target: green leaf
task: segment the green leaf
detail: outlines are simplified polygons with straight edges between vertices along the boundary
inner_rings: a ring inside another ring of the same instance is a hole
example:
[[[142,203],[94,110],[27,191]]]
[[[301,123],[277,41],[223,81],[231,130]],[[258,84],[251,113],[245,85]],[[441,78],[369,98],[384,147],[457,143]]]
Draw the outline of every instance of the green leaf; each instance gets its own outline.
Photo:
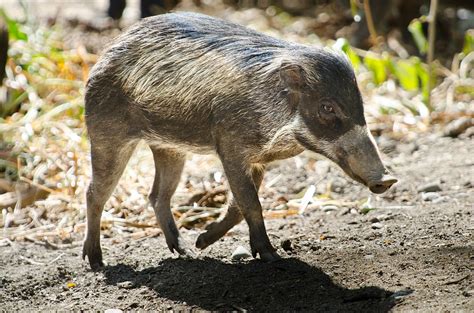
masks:
[[[351,63],[353,67],[356,71],[359,69],[361,62],[360,57],[354,52],[346,38],[338,38],[336,42],[333,46],[335,49],[342,50],[347,56]]]
[[[356,54],[352,48],[351,49],[350,47],[346,53],[355,70],[357,71],[359,68],[360,67],[361,61],[360,57]]]
[[[411,33],[419,51],[422,54],[426,54],[426,53],[428,49],[428,43],[423,31],[423,28],[422,23],[419,19],[415,19],[409,24],[408,29],[410,33]]]
[[[464,40],[463,53],[466,55],[474,51],[474,29],[470,29],[466,31]]]
[[[428,70],[424,67],[423,66],[421,62],[418,58],[413,58],[417,71],[418,76],[421,82],[422,94],[422,99],[424,103],[427,103],[429,98],[429,94],[430,92],[428,83],[429,79],[429,75]],[[432,77],[432,86],[436,85],[435,77]]]
[[[418,73],[419,71],[416,65],[413,61],[407,60],[400,60],[395,62],[394,69],[394,73],[400,84],[402,88],[408,91],[415,91],[419,89],[419,77]]]
[[[376,208],[370,208],[366,207],[368,208],[362,208],[360,209],[360,213],[365,215],[366,214],[370,212],[371,211],[376,210]]]
[[[8,29],[9,37],[14,40],[21,40],[26,41],[28,38],[27,34],[22,31],[21,29],[22,25],[16,21],[8,17],[3,9],[0,9],[0,17],[2,17],[5,21],[7,25]]]
[[[364,59],[364,63],[368,69],[372,72],[373,76],[374,82],[378,85],[384,82],[387,78],[387,74],[386,61],[372,53],[368,53],[366,57]]]
[[[352,16],[355,17],[358,13],[359,10],[358,9],[357,1],[355,0],[350,0],[350,7]]]

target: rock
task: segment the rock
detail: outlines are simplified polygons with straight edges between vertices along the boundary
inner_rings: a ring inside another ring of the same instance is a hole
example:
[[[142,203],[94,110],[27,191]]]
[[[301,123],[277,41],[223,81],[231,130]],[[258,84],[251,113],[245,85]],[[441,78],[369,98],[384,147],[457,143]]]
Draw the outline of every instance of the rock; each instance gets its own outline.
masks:
[[[462,295],[466,297],[470,297],[474,295],[474,289],[470,290],[464,290],[462,293]]]
[[[434,183],[430,183],[420,186],[417,190],[419,193],[424,192],[437,192],[442,191],[442,189],[439,184],[440,183],[435,182]]]
[[[338,207],[334,205],[325,205],[327,206],[323,206],[322,209],[325,212],[329,212],[338,210]]]
[[[445,127],[444,136],[455,138],[471,127],[474,126],[474,118],[466,117],[462,117],[455,120],[450,123]]]
[[[103,312],[106,313],[122,313],[123,311],[119,309],[107,309]]]
[[[282,239],[280,244],[281,244],[282,249],[288,252],[288,251],[292,251],[293,249],[292,244],[290,240],[291,239],[285,238],[287,239]]]
[[[381,223],[378,222],[374,223],[371,225],[372,230],[373,229],[380,229],[384,227],[385,226]]]
[[[240,260],[244,259],[249,258],[252,256],[248,250],[241,246],[238,246],[234,251],[231,256],[232,260]]]
[[[445,196],[441,196],[443,197],[440,197],[432,201],[433,205],[434,204],[445,202],[448,202],[450,199],[450,197]]]
[[[439,193],[435,192],[425,192],[421,194],[421,196],[423,201],[433,201],[441,197],[441,195]]]
[[[397,150],[401,153],[407,154],[411,154],[419,149],[418,143],[412,142],[411,143],[403,144],[397,146]]]
[[[413,290],[408,288],[406,289],[405,289],[395,292],[391,295],[391,298],[396,299],[400,299],[409,295],[413,293],[415,291]]]
[[[370,224],[371,223],[375,223],[380,222],[379,218],[377,217],[373,217],[369,219]]]
[[[463,133],[461,137],[466,138],[470,138],[474,137],[474,126],[470,127]]]
[[[385,136],[380,136],[377,143],[381,150],[385,153],[390,153],[396,150],[397,146],[397,142],[396,141]]]
[[[123,282],[116,283],[118,284],[116,285],[120,288],[126,289],[130,289],[134,287],[134,283],[131,281],[125,281]]]

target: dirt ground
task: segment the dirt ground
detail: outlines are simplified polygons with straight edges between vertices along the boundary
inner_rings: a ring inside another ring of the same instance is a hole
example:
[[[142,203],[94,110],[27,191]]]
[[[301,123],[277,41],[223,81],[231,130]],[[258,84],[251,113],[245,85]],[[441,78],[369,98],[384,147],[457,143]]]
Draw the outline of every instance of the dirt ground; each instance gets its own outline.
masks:
[[[474,146],[471,138],[451,139],[432,134],[423,136],[410,142],[399,142],[385,138],[378,138],[391,168],[401,180],[393,190],[382,196],[372,196],[372,206],[377,208],[365,214],[350,208],[307,209],[304,215],[266,221],[270,237],[284,259],[270,265],[251,258],[235,261],[230,257],[238,245],[248,249],[248,231],[245,223],[240,224],[221,240],[202,252],[194,259],[179,258],[168,251],[163,236],[126,241],[115,238],[103,238],[102,243],[107,266],[100,272],[92,272],[80,256],[82,248],[78,245],[59,250],[33,244],[12,242],[0,248],[0,308],[6,310],[73,310],[140,309],[286,311],[362,311],[366,312],[407,311],[474,311],[474,206]],[[285,197],[292,198],[302,184],[316,183],[321,179],[340,182],[333,187],[335,197],[342,199],[359,199],[370,194],[366,189],[346,179],[334,165],[318,158],[314,167],[296,166],[292,159],[270,166],[265,182],[281,173],[285,177],[279,180],[277,189]],[[199,231],[182,229],[183,236],[190,241],[195,240]],[[305,154],[301,158],[306,165],[316,158],[314,154]],[[192,171],[188,167],[186,177]]]

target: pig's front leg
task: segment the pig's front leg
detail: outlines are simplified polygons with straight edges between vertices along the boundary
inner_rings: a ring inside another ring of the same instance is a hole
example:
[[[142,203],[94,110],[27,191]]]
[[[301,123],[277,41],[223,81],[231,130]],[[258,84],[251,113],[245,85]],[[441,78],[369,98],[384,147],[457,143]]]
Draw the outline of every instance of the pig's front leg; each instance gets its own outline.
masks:
[[[251,164],[245,165],[242,158],[237,158],[235,154],[230,158],[220,155],[227,178],[236,203],[240,209],[249,227],[250,237],[250,243],[252,254],[255,258],[258,253],[262,260],[269,262],[278,260],[281,257],[275,252],[275,248],[271,244],[267,235],[262,214],[262,210],[258,195],[258,190],[251,175],[255,170]]]
[[[196,247],[203,249],[207,247],[221,238],[233,227],[239,223],[240,223],[243,218],[241,211],[236,202],[233,197],[229,202],[229,206],[225,215],[222,219],[207,226],[206,228],[206,232],[201,234],[198,238],[196,242]],[[253,166],[251,174],[257,193],[263,179],[264,170],[263,166],[259,167]]]

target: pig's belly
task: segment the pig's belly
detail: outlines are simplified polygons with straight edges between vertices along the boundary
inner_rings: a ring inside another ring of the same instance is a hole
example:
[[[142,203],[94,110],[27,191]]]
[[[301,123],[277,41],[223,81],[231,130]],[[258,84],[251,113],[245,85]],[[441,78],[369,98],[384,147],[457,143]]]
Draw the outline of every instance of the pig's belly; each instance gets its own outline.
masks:
[[[152,138],[145,138],[145,141],[151,146],[163,149],[175,150],[184,153],[191,153],[205,155],[212,154],[216,154],[215,148],[210,144],[197,144],[192,142],[186,141],[176,141],[169,138],[162,138],[155,136]]]

